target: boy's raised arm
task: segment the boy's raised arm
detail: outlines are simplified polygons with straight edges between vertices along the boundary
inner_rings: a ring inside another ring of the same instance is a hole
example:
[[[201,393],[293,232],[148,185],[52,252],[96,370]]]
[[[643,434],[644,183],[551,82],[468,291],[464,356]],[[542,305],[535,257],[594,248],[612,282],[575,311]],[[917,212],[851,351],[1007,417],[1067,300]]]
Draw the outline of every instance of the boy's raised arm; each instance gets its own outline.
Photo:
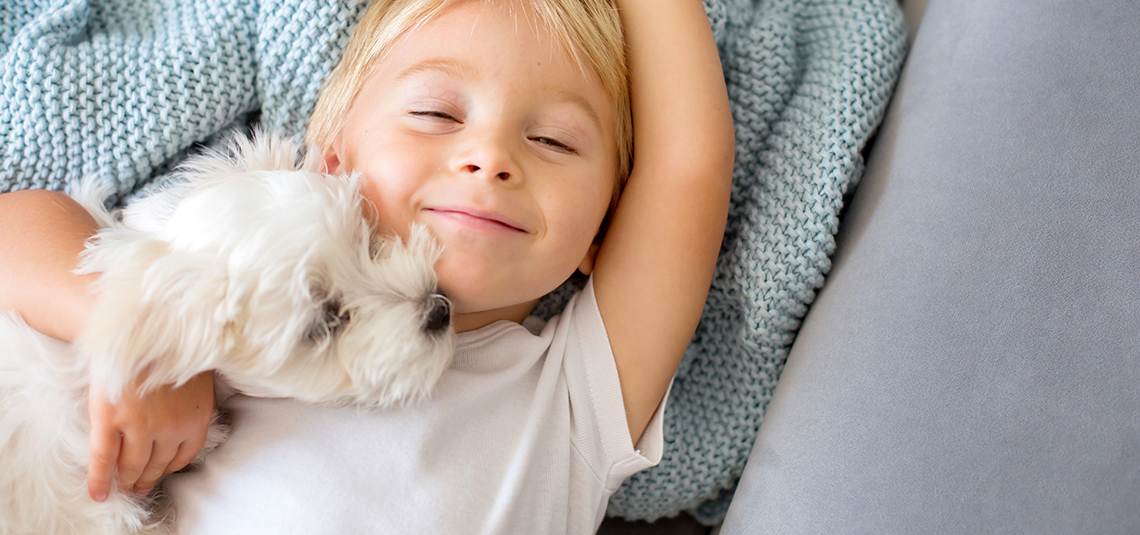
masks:
[[[700,0],[617,0],[629,52],[635,154],[633,169],[595,263],[594,278],[596,296],[616,360],[631,437],[635,445],[660,402],[696,328],[706,300],[726,224],[734,153],[734,131],[719,55]]]

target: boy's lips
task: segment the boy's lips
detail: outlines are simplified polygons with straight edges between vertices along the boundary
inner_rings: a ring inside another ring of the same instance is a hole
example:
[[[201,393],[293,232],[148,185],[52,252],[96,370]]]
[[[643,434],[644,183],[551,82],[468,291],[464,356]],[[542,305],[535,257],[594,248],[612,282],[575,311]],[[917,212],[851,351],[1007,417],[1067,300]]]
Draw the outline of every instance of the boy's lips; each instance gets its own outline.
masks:
[[[493,229],[497,229],[526,234],[531,233],[519,223],[507,217],[497,213],[465,207],[443,206],[439,207],[426,208],[425,210],[460,222],[469,226],[485,227]]]

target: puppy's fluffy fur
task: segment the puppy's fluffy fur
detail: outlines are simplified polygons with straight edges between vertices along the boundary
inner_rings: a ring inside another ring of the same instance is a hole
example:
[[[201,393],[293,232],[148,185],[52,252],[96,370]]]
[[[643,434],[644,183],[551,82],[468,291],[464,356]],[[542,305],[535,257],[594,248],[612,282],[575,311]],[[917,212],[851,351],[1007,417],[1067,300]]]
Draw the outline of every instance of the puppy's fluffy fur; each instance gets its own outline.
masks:
[[[290,142],[260,135],[255,141],[235,137],[230,156],[211,154],[188,161],[175,185],[131,204],[119,215],[103,210],[99,188],[83,183],[74,194],[104,228],[90,241],[81,261],[80,272],[101,274],[95,288],[99,296],[84,330],[72,346],[41,335],[10,313],[0,313],[0,534],[159,533],[170,526],[160,504],[115,490],[103,504],[92,501],[86,491],[90,423],[86,411],[88,382],[99,381],[113,401],[134,377],[145,377],[142,390],[182,383],[206,370],[216,370],[220,381],[249,395],[296,398],[307,402],[381,407],[424,399],[449,363],[455,347],[448,301],[439,294],[432,267],[440,251],[425,229],[416,227],[406,242],[376,234],[362,215],[363,205],[356,176],[331,176],[311,171],[313,165],[298,165],[298,147]],[[213,424],[205,453],[224,440],[224,427]]]

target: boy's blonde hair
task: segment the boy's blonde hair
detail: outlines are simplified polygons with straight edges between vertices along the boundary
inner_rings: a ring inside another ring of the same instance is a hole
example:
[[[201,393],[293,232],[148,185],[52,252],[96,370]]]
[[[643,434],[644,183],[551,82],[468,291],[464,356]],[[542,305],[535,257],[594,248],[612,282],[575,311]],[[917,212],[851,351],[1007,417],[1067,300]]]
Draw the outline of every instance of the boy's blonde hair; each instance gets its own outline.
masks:
[[[524,16],[534,15],[538,25],[550,31],[584,73],[588,67],[597,75],[612,103],[618,164],[611,210],[630,171],[632,154],[632,124],[629,95],[628,72],[620,17],[610,0],[470,0],[488,2],[520,2]],[[308,145],[327,149],[346,122],[348,113],[358,93],[378,63],[382,61],[394,42],[405,33],[425,23],[443,10],[464,0],[376,0],[365,11],[339,63],[329,77],[316,104],[307,129],[306,140]]]

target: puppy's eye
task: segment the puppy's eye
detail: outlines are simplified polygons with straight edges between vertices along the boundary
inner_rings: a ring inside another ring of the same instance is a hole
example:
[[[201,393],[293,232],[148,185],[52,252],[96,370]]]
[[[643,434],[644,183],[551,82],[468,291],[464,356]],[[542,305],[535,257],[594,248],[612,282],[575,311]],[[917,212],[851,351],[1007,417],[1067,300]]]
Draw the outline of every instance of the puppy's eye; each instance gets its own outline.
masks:
[[[343,309],[339,301],[335,300],[330,300],[325,303],[310,326],[305,335],[308,340],[316,342],[326,339],[337,334],[347,325],[351,318],[351,313],[347,310]]]

